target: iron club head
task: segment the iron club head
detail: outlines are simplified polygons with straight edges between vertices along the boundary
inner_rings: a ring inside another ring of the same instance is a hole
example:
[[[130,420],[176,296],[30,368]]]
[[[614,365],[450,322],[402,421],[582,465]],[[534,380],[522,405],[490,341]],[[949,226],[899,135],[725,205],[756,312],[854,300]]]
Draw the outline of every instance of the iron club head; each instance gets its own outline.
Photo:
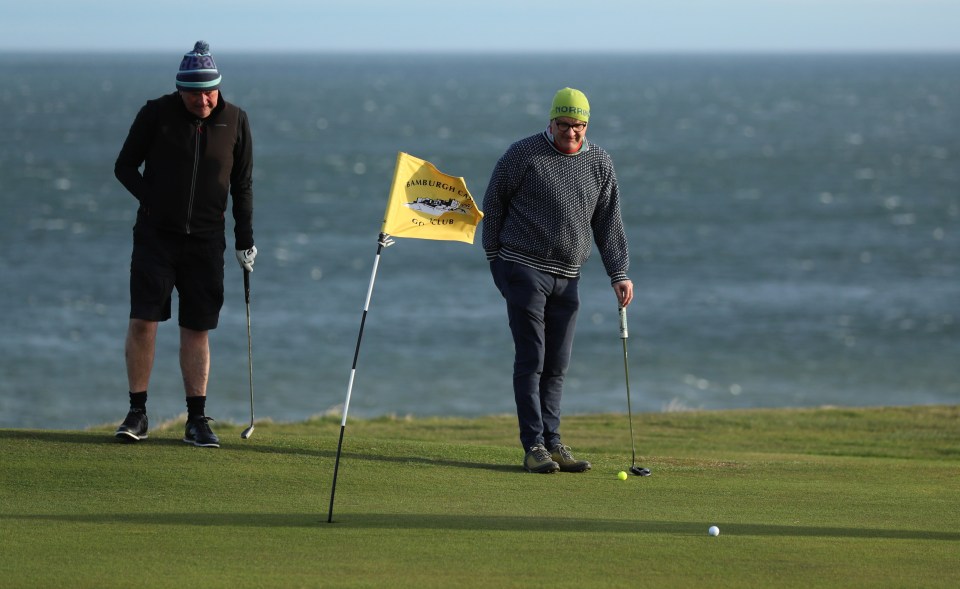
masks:
[[[636,466],[631,466],[629,470],[631,474],[638,476],[650,476],[651,472],[648,468]]]
[[[244,439],[249,439],[252,434],[254,430],[254,425],[251,425],[245,429],[241,434],[241,438]]]

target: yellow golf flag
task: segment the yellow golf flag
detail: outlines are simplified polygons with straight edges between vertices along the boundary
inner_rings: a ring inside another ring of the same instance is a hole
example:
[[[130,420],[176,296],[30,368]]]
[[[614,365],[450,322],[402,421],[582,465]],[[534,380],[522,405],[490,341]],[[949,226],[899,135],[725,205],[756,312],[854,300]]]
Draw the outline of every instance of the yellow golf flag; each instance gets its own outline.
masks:
[[[431,163],[399,151],[390,195],[381,231],[394,237],[460,241],[473,244],[477,225],[484,215],[477,206],[462,177],[454,177],[441,173]]]

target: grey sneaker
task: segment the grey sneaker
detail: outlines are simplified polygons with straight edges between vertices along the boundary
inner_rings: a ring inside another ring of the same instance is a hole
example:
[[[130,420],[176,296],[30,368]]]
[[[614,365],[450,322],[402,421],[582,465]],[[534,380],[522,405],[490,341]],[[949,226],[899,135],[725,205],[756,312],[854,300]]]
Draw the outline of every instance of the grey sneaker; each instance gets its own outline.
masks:
[[[132,443],[148,438],[148,419],[145,411],[135,410],[130,410],[122,423],[115,432],[115,437],[123,442]]]
[[[196,446],[201,447],[210,447],[219,448],[220,446],[218,437],[212,431],[208,422],[214,419],[204,416],[188,419],[185,426],[185,433],[182,441],[186,443],[191,443]]]
[[[551,451],[551,458],[559,465],[559,469],[564,472],[583,472],[591,469],[592,466],[590,462],[583,460],[576,460],[572,455],[569,447],[558,443]]]
[[[551,458],[550,454],[542,444],[538,444],[531,447],[524,457],[524,467],[528,472],[545,474],[554,473],[560,470],[560,465]]]

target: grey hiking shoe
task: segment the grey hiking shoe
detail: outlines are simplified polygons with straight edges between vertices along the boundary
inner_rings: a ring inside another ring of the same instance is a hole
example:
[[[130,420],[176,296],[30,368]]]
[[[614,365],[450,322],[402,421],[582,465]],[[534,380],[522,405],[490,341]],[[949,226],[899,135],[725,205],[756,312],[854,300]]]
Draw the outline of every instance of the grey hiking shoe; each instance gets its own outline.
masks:
[[[123,442],[132,443],[148,438],[148,420],[146,412],[138,410],[130,410],[122,423],[115,432],[115,437]]]
[[[220,446],[218,437],[212,431],[208,422],[214,419],[204,416],[192,418],[187,420],[185,427],[185,433],[182,441],[186,443],[191,443],[195,446],[202,447],[210,447],[219,448]]]
[[[560,465],[551,458],[550,454],[542,444],[538,444],[531,447],[524,457],[524,467],[528,472],[545,474],[554,473],[560,470]]]
[[[564,472],[583,472],[591,469],[592,466],[590,462],[583,460],[578,460],[573,457],[568,446],[557,444],[551,451],[551,459],[559,464],[559,469]]]

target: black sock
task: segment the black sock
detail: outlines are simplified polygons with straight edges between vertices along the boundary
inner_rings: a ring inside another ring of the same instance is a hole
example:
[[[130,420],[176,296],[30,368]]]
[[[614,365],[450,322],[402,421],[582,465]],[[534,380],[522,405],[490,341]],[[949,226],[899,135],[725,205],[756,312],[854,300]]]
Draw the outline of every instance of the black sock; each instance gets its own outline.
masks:
[[[205,414],[205,396],[188,396],[186,399],[188,414],[188,419],[192,419],[196,417],[203,417]]]
[[[146,413],[147,391],[143,391],[141,392],[129,392],[130,400],[130,409],[140,411]]]

